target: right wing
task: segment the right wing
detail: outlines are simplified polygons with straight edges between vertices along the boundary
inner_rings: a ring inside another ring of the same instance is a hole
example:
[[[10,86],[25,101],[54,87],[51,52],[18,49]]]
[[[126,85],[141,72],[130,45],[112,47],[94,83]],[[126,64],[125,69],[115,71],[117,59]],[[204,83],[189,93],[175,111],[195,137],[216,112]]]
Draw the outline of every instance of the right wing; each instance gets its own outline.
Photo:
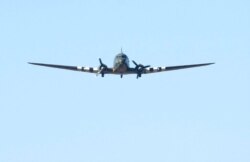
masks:
[[[94,73],[98,74],[99,71],[100,73],[100,69],[97,67],[90,67],[74,66],[58,65],[51,64],[37,63],[27,62],[30,64],[35,65],[48,67],[61,69],[70,70],[83,72]],[[106,74],[108,73],[112,73],[112,68],[108,68],[104,71],[102,71]]]

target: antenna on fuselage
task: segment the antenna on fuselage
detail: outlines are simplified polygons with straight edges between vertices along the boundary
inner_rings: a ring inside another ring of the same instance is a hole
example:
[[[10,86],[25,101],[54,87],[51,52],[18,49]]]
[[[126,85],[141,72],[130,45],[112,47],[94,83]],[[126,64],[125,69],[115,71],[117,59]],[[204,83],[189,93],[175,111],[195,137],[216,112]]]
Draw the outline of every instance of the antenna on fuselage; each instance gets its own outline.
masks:
[[[123,54],[123,49],[121,47],[121,54]]]

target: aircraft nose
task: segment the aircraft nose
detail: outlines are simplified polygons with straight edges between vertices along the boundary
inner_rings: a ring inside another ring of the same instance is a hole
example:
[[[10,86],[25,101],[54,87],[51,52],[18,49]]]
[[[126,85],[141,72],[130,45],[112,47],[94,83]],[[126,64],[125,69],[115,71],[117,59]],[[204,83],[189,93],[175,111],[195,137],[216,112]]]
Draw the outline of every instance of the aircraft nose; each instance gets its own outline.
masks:
[[[119,63],[125,63],[126,58],[125,60],[125,58],[121,58],[119,61]]]

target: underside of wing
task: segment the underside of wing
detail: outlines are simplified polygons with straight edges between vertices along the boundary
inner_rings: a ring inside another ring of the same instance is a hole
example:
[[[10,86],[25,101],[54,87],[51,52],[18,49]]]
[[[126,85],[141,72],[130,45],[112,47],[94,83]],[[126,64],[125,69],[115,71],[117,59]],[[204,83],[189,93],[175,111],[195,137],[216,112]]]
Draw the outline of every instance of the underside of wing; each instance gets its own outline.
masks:
[[[101,70],[97,67],[88,67],[78,66],[74,66],[58,65],[51,64],[37,63],[33,63],[29,62],[29,64],[35,65],[48,67],[61,69],[70,70],[84,72],[95,73],[99,73],[100,71]],[[107,70],[106,68],[104,72],[103,70],[103,73],[111,73],[112,71],[112,69],[111,68],[107,68]]]
[[[168,71],[177,70],[191,68],[205,66],[207,66],[215,63],[205,63],[203,64],[196,64],[188,65],[174,66],[158,67],[150,67],[145,69],[144,73],[146,74],[160,72]]]

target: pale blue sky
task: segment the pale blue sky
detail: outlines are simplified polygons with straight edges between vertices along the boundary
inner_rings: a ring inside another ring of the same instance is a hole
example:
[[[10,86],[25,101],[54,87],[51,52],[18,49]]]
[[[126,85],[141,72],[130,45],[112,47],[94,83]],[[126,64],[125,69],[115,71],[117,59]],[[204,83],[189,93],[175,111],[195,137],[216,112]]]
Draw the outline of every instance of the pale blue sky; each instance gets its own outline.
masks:
[[[24,0],[0,0],[0,55],[1,65],[0,94],[1,98],[0,107],[0,162],[83,162],[150,162],[154,161],[189,162],[250,162],[250,63],[250,0],[177,0],[173,1],[165,0],[133,0],[128,1],[122,0],[69,0],[44,0],[40,1]],[[137,81],[136,76],[126,76],[122,79],[117,76],[96,77],[95,75],[28,65],[27,61],[71,65],[77,65],[98,66],[98,60],[100,56],[107,65],[112,66],[114,56],[119,52],[121,47],[131,60],[154,66],[162,66],[212,62],[217,64],[211,66],[158,74],[145,75]]]

